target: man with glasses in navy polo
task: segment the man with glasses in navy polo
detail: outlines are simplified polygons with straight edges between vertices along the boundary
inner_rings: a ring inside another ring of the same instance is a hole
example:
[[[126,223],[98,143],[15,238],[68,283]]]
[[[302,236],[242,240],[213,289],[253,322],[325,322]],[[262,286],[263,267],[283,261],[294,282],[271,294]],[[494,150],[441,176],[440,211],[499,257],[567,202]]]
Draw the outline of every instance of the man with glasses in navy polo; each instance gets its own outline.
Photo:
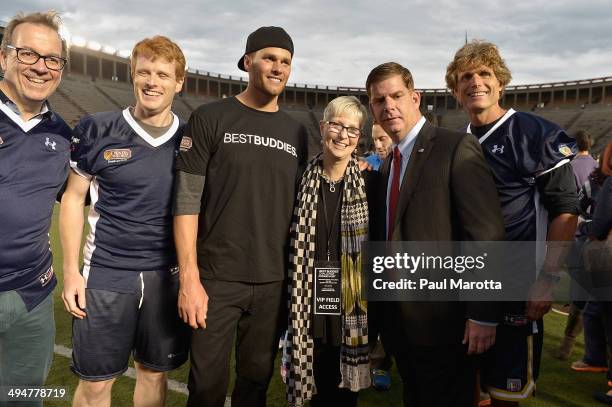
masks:
[[[43,386],[52,361],[55,330],[51,292],[56,284],[48,235],[54,203],[58,192],[66,179],[69,167],[70,128],[59,116],[50,110],[47,99],[58,88],[65,63],[66,45],[59,33],[61,21],[55,12],[16,15],[7,25],[0,48],[0,65],[4,75],[0,83],[0,250],[0,388]],[[43,404],[39,401],[20,403],[25,406]],[[5,404],[0,396],[0,406]]]

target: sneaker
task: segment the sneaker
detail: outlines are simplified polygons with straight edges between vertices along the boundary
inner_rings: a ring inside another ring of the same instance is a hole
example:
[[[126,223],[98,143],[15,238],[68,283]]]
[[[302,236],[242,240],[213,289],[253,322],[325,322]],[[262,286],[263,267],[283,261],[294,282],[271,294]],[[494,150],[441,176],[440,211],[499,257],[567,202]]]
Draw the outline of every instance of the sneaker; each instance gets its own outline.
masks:
[[[486,407],[491,405],[491,399],[489,394],[485,392],[481,391],[480,390],[480,395],[479,400],[478,407]]]
[[[391,386],[391,377],[389,372],[381,369],[372,369],[372,385],[375,389],[380,391],[384,391],[388,390]]]
[[[612,405],[612,396],[611,396],[604,392],[598,392],[593,395],[594,399],[608,405]]]
[[[580,361],[573,362],[571,365],[571,369],[575,371],[582,372],[591,372],[598,373],[605,372],[609,369],[605,366],[593,366],[588,364],[582,360],[578,360]]]

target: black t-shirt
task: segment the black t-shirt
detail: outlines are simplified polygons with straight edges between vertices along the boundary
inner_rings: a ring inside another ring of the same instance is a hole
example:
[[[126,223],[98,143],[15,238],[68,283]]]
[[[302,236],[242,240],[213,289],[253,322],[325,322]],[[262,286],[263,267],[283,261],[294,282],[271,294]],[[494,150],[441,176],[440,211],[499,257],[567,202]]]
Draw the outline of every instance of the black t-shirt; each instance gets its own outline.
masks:
[[[341,204],[343,189],[343,181],[335,185],[335,191],[331,193],[329,183],[321,179],[321,185],[319,192],[317,207],[316,232],[315,259],[318,261],[327,261],[327,251],[329,248],[330,260],[339,263],[341,258],[341,243],[340,239],[341,215]],[[332,315],[316,315],[313,310],[313,337],[321,339],[324,344],[335,346],[339,346],[342,341],[342,328],[340,316]],[[325,219],[325,210],[327,214],[327,223]]]
[[[492,122],[482,126],[476,126],[472,125],[471,127],[471,131],[474,136],[475,136],[479,139],[483,136],[491,129],[500,121],[502,117],[501,117],[496,120]]]
[[[185,131],[177,164],[177,170],[206,177],[199,218],[197,248],[201,278],[254,283],[280,281],[285,278],[288,255],[288,238],[296,191],[295,176],[306,159],[307,130],[285,112],[264,112],[249,108],[233,97],[201,106],[191,115]]]
[[[334,185],[334,193],[330,189],[330,184],[322,179],[320,183],[319,194],[317,206],[316,233],[315,260],[319,261],[323,261],[327,260],[327,249],[329,252],[331,261],[340,261],[341,254],[340,251],[340,213],[342,194],[344,184],[343,180]],[[329,240],[329,248],[328,245],[328,238]]]

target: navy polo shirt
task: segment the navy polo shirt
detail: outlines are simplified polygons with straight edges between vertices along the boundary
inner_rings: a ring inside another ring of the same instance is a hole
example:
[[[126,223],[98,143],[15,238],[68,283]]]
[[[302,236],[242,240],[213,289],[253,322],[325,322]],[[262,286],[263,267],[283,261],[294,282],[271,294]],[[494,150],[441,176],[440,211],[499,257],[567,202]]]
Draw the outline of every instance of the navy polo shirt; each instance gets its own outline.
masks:
[[[23,120],[16,105],[0,91],[0,292],[16,290],[23,299],[29,311],[42,301],[53,289],[57,283],[52,267],[52,256],[49,243],[49,231],[56,195],[66,180],[69,169],[70,147],[70,128],[60,116],[50,110],[46,103],[40,113],[27,121]]]

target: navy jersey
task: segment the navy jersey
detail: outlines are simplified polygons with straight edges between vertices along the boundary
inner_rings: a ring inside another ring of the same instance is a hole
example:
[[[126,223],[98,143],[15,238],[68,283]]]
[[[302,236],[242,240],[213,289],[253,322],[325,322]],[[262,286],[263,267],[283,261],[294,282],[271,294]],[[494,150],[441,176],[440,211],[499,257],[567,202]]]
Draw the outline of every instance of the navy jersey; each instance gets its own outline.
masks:
[[[91,180],[90,188],[91,204],[88,218],[90,227],[84,249],[84,273],[89,288],[121,289],[121,276],[134,275],[141,271],[158,270],[174,266],[176,262],[172,234],[171,200],[174,176],[174,164],[182,134],[183,126],[175,114],[169,131],[157,138],[151,137],[133,118],[128,109],[124,111],[101,113],[83,118],[74,129],[72,140],[72,167],[79,174]]]
[[[499,195],[506,228],[506,239],[514,241],[546,241],[548,219],[546,209],[541,206],[536,180],[540,176],[568,163],[576,152],[575,141],[565,131],[555,124],[530,113],[518,112],[510,109],[492,128],[479,139],[485,156],[492,170]],[[467,131],[472,133],[469,125]]]
[[[0,92],[0,291],[18,290],[28,309],[32,309],[51,292],[56,283],[52,268],[52,259],[48,234],[57,193],[66,180],[69,168],[70,128],[58,115],[48,110],[25,123],[15,110],[16,106]]]

